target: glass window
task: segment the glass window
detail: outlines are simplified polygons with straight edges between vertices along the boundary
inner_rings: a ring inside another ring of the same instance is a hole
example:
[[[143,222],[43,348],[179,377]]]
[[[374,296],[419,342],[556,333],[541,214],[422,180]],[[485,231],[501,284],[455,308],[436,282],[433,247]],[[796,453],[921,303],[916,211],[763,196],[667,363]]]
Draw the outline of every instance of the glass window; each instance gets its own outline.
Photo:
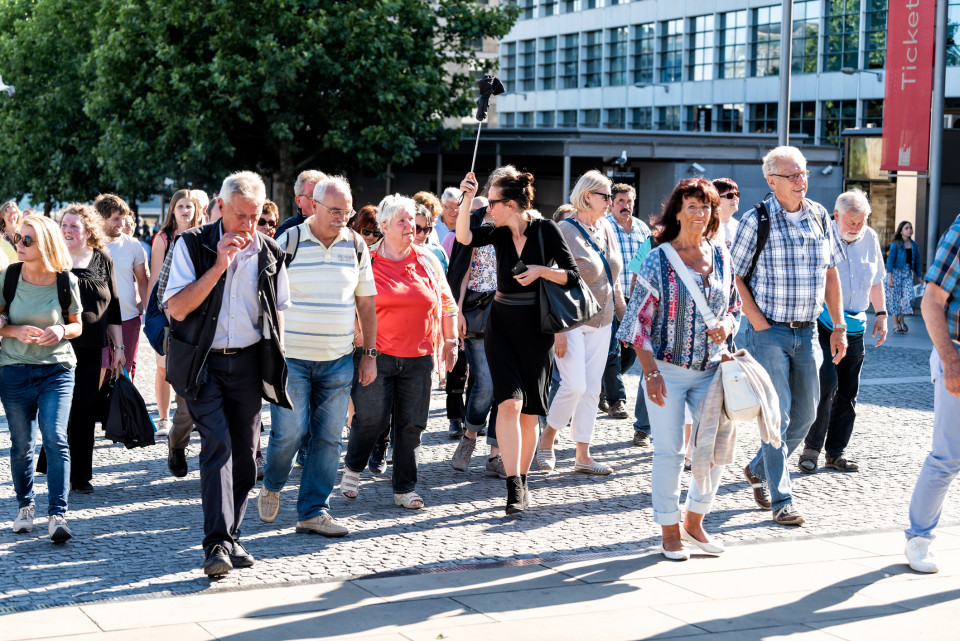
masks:
[[[948,50],[946,64],[952,66],[960,66],[960,0],[949,0],[948,5],[948,24],[947,28]]]
[[[586,110],[581,110],[580,115],[580,126],[586,128],[600,128],[600,116],[601,112],[600,109],[588,109]]]
[[[812,144],[815,138],[816,128],[816,103],[812,101],[806,101],[802,102],[791,102],[790,109],[790,134],[805,134],[809,137],[806,144]]]
[[[582,4],[584,9],[592,9],[599,8],[603,6],[602,0],[585,0]]]
[[[607,85],[612,86],[621,86],[626,84],[627,80],[628,47],[629,33],[628,26],[608,30],[608,49],[607,56],[608,60]]]
[[[513,86],[516,79],[516,54],[517,42],[512,42],[501,45],[500,77],[505,86],[509,87]]]
[[[749,131],[752,133],[777,133],[778,121],[778,103],[758,103],[750,105],[750,122]]]
[[[661,130],[676,131],[680,131],[680,106],[657,107],[657,129]]]
[[[753,76],[761,77],[779,74],[780,39],[782,8],[778,6],[762,7],[754,10],[753,45],[751,49],[751,68]]]
[[[517,84],[518,90],[523,91],[533,90],[535,86],[536,56],[536,40],[526,40],[521,43],[521,51],[518,63],[518,80]]]
[[[865,39],[865,65],[867,69],[881,68],[885,66],[886,31],[887,27],[887,0],[866,0],[864,33]]]
[[[518,20],[523,20],[532,19],[534,15],[535,0],[519,0],[518,4],[521,8],[521,12]]]
[[[718,132],[739,133],[743,131],[743,126],[744,104],[724,104],[718,105],[714,130]]]
[[[561,72],[561,88],[576,88],[578,84],[579,34],[568,34],[563,37],[563,48],[561,52],[561,59],[562,63]]]
[[[700,81],[701,80],[713,80],[714,44],[714,19],[712,15],[689,18],[690,30],[688,80]]]
[[[555,126],[555,113],[552,111],[543,111],[537,113],[537,126],[544,128],[551,128]]]
[[[649,23],[634,26],[633,74],[633,83],[648,84],[653,83],[653,75],[655,48],[655,30],[654,23]]]
[[[572,128],[577,128],[577,110],[561,110],[559,113],[561,127]]]
[[[721,14],[720,23],[719,78],[745,78],[746,42],[747,10],[742,10]]]
[[[883,105],[883,99],[869,99],[862,101],[862,107],[861,122],[863,127],[882,127]]]
[[[506,112],[499,115],[502,127],[515,127],[515,114],[511,112]]]
[[[540,5],[540,11],[539,16],[542,17],[555,15],[557,12],[557,0],[541,0]]]
[[[858,68],[859,31],[860,15],[860,0],[826,0],[825,45],[823,71],[839,71],[845,67]]]
[[[817,73],[818,43],[820,28],[820,0],[810,0],[803,2],[794,2],[792,46],[792,73]]]
[[[852,100],[836,100],[834,101],[823,101],[822,106],[822,123],[821,140],[823,144],[834,145],[839,145],[841,140],[840,133],[847,128],[852,128],[856,126],[856,102]]]
[[[518,112],[516,120],[516,127],[533,127],[533,112]]]
[[[681,80],[682,64],[682,42],[683,24],[682,19],[660,22],[661,28],[660,51],[660,82],[677,82]]]
[[[540,49],[539,88],[542,90],[552,90],[556,88],[557,52],[557,37],[553,37],[545,38],[540,41]]]
[[[583,53],[583,61],[582,59],[583,70],[582,87],[601,87],[602,69],[602,32],[599,30],[584,32]]]
[[[704,132],[713,131],[712,121],[713,113],[712,106],[706,105],[699,105],[695,106],[687,106],[685,110],[684,131]]]
[[[648,130],[652,129],[652,107],[641,107],[639,108],[631,108],[630,113],[629,129]]]
[[[625,116],[626,109],[622,108],[617,108],[613,109],[604,109],[604,126],[609,129],[626,129]]]
[[[581,0],[561,0],[561,6],[564,13],[576,12],[581,10]]]

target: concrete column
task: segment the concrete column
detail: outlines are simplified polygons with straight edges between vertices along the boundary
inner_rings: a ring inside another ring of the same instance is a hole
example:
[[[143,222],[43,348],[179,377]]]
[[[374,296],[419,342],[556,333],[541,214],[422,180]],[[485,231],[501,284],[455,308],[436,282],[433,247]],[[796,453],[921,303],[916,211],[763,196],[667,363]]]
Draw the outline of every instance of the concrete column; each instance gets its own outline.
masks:
[[[571,158],[569,154],[565,152],[563,159],[563,190],[561,202],[567,202],[571,188]]]

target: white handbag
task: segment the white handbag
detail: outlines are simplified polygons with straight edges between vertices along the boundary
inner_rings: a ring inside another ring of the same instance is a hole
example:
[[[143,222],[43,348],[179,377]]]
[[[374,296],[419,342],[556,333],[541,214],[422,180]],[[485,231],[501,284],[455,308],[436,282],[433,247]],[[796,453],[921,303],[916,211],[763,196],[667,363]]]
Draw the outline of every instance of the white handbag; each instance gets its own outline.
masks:
[[[721,348],[721,362],[720,366],[724,393],[724,405],[727,416],[733,421],[749,421],[757,417],[762,409],[760,399],[739,363],[732,357],[724,344]],[[709,307],[699,287],[694,283],[689,270],[670,243],[665,243],[660,246],[694,301],[707,327],[711,329],[716,327],[718,320]],[[729,257],[724,261],[723,286],[724,295],[728,298],[732,283]]]

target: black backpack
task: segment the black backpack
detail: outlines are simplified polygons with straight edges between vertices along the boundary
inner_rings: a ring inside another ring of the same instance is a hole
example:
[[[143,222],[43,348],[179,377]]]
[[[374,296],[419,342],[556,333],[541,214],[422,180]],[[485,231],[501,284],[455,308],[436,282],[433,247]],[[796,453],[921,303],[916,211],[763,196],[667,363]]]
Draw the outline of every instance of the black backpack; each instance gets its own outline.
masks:
[[[6,271],[2,288],[3,293],[3,297],[6,302],[6,312],[9,318],[10,307],[16,295],[23,264],[24,263],[15,263],[10,265]],[[70,290],[69,271],[63,271],[56,274],[56,282],[58,298],[64,322],[68,322],[68,310],[72,301]]]
[[[758,262],[760,255],[764,248],[769,237],[770,227],[770,216],[763,200],[753,206],[758,215],[757,242],[754,254],[752,258],[750,267],[743,279],[744,284],[750,289],[750,283]],[[814,219],[817,223],[821,232],[825,237],[826,233],[825,221],[821,219],[821,215],[815,215]],[[809,200],[805,199],[805,203],[809,203],[810,208],[814,209]]]

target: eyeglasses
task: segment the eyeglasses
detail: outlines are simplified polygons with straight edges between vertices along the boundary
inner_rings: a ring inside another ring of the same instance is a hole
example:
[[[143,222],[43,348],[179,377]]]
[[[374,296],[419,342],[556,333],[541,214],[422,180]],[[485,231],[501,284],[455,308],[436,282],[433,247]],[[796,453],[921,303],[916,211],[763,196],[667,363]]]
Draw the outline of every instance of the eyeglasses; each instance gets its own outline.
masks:
[[[740,198],[740,191],[732,191],[724,194],[720,195],[720,198],[731,200]]]
[[[352,209],[347,210],[335,209],[331,209],[321,202],[319,205],[335,216],[343,215],[349,218],[355,215],[357,213]]]
[[[419,234],[429,233],[433,230],[434,226],[429,226],[421,227],[420,225],[416,225],[416,233]]]
[[[311,194],[300,194],[299,197],[307,199],[311,201],[315,200],[314,199]]]
[[[592,194],[599,196],[604,199],[605,202],[612,202],[612,198],[613,198],[611,194],[602,192],[591,191]]]
[[[277,221],[269,220],[261,218],[258,223],[258,226],[263,226],[273,228],[277,228]]]
[[[13,236],[13,244],[17,245],[22,243],[25,248],[31,248],[36,241],[32,237],[15,233]]]
[[[489,199],[488,202],[488,207],[499,203],[504,203],[509,202],[510,199]]]
[[[779,174],[771,174],[769,175],[780,177],[786,179],[791,182],[798,182],[802,180],[806,180],[810,174],[810,170],[805,170],[797,173],[787,175]]]
[[[365,228],[360,230],[360,233],[364,236],[372,236],[375,238],[381,238],[383,235],[381,231],[374,229]]]

